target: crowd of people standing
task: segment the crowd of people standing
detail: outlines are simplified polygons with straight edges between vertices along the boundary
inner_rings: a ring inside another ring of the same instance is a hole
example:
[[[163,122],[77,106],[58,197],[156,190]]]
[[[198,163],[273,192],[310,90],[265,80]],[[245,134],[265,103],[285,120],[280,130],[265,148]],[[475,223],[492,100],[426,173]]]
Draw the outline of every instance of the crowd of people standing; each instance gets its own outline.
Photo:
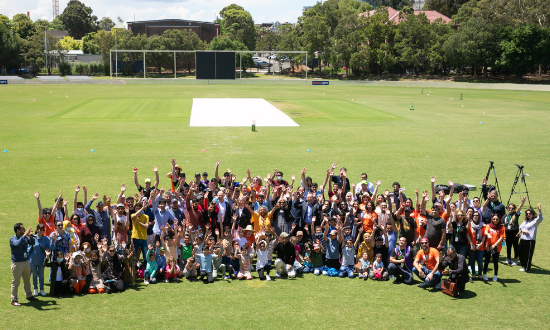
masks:
[[[299,273],[382,281],[392,279],[396,283],[413,284],[415,274],[422,286],[440,287],[443,275],[458,284],[458,297],[462,297],[467,281],[488,280],[489,265],[492,259],[492,281],[498,281],[499,258],[504,241],[506,246],[505,266],[521,266],[520,271],[530,272],[535,245],[537,229],[543,218],[540,206],[526,210],[523,222],[519,224],[525,196],[518,207],[512,203],[506,206],[498,200],[498,194],[483,181],[482,196],[470,199],[468,188],[456,189],[454,182],[449,182],[449,190],[437,189],[435,176],[431,178],[431,193],[415,189],[415,201],[406,197],[398,181],[393,183],[390,190],[380,191],[381,181],[370,183],[365,172],[357,184],[350,184],[346,168],[331,164],[321,185],[306,176],[306,167],[301,172],[300,183],[295,186],[296,177],[292,174],[290,183],[283,178],[283,172],[276,169],[265,176],[251,176],[251,171],[239,182],[229,168],[220,178],[218,161],[213,178],[199,171],[189,182],[182,168],[173,158],[171,171],[167,175],[169,189],[159,188],[158,167],[154,167],[155,182],[147,177],[142,185],[138,179],[138,169],[134,168],[134,181],[137,192],[132,195],[123,183],[114,202],[107,195],[93,194],[89,200],[86,186],[76,186],[71,210],[61,191],[51,208],[43,208],[38,191],[34,193],[38,209],[38,224],[25,229],[21,222],[14,225],[15,235],[10,238],[12,269],[11,305],[18,306],[18,286],[23,278],[26,299],[33,301],[40,295],[44,296],[45,268],[49,268],[49,295],[60,297],[72,293],[118,293],[142,278],[144,284],[185,280],[211,283],[215,280],[251,280],[255,271],[259,280],[271,281],[270,272],[274,269],[276,278],[294,277]],[[35,292],[31,290],[30,275]],[[85,198],[79,201],[81,191]]]

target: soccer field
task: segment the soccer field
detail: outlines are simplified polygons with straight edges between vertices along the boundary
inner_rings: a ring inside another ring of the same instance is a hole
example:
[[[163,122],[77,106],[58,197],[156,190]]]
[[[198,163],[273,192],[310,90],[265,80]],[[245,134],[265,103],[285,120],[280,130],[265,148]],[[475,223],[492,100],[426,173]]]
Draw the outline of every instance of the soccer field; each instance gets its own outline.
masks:
[[[550,195],[546,186],[550,180],[550,92],[433,88],[421,88],[345,86],[140,85],[1,85],[0,90],[0,220],[1,227],[0,271],[0,323],[3,328],[31,328],[62,325],[77,328],[131,328],[154,327],[219,329],[224,328],[333,328],[343,326],[357,328],[381,327],[390,328],[546,328],[550,313],[549,290],[550,259],[547,253],[550,247],[548,219],[539,228],[532,273],[526,274],[500,263],[499,282],[477,281],[466,285],[465,299],[456,300],[435,291],[393,283],[322,277],[312,275],[269,282],[251,281],[217,281],[213,284],[187,283],[145,285],[138,279],[138,285],[119,294],[74,296],[60,300],[48,296],[35,303],[27,303],[21,282],[18,295],[24,307],[13,308],[9,303],[11,277],[9,241],[16,221],[36,228],[37,208],[33,192],[40,191],[43,207],[51,207],[60,190],[71,208],[75,186],[86,185],[89,199],[95,191],[115,199],[123,182],[135,194],[132,168],[137,167],[140,181],[148,177],[154,180],[153,166],[159,166],[160,187],[171,185],[165,175],[171,168],[170,159],[176,158],[190,181],[194,173],[206,171],[213,177],[215,162],[221,160],[220,175],[228,168],[242,181],[248,167],[254,175],[265,175],[276,167],[283,172],[287,181],[295,173],[299,185],[300,170],[306,166],[308,175],[320,184],[332,162],[347,167],[349,181],[358,183],[362,172],[368,173],[369,181],[383,180],[380,189],[391,189],[392,181],[399,181],[407,196],[413,198],[415,188],[430,190],[430,176],[437,176],[438,184],[446,184],[449,180],[478,186],[472,197],[480,194],[479,184],[486,174],[490,161],[494,161],[503,203],[507,203],[518,164],[524,165],[532,207],[540,202],[547,217]],[[240,128],[189,127],[192,98],[263,98],[292,118],[300,127]],[[513,195],[511,200],[518,204],[521,195]]]

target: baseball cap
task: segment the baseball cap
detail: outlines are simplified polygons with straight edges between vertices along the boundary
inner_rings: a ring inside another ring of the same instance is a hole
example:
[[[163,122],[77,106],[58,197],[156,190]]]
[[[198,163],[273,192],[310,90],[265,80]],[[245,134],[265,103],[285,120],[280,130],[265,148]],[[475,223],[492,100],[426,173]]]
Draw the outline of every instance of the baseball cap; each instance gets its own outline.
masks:
[[[162,252],[166,251],[165,250],[165,248],[164,247],[160,247],[159,251],[160,250]]]
[[[288,237],[289,236],[288,233],[284,232],[283,232],[278,236],[285,238],[283,237]]]
[[[429,244],[429,242],[428,238],[422,238],[420,242],[423,243],[424,242],[428,242]]]
[[[200,173],[195,173],[195,176],[200,176]]]
[[[363,180],[359,183],[362,185],[365,184],[366,185],[369,183],[365,180]]]
[[[150,183],[151,181],[151,179],[150,178],[146,178],[145,181],[145,183]]]
[[[97,201],[96,204],[96,206],[103,205],[104,204],[103,201]]]
[[[404,212],[412,212],[412,209],[409,207],[405,207],[404,210]]]
[[[337,231],[336,230],[332,230],[331,232],[330,230],[330,235],[337,235]]]
[[[117,209],[119,207],[123,207],[124,209],[124,204],[120,203],[118,203],[117,205]]]
[[[209,174],[207,172],[203,172],[202,174],[203,176],[207,176]]]

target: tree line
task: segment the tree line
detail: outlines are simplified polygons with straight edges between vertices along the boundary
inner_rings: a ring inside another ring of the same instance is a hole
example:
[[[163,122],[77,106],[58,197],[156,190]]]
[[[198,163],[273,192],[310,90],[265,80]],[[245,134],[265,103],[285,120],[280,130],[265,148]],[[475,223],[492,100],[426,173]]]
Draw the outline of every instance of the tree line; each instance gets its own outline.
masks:
[[[550,65],[550,3],[546,0],[527,0],[523,1],[503,0],[427,0],[423,9],[437,11],[453,19],[448,24],[440,19],[431,23],[423,13],[415,15],[409,0],[377,0],[377,8],[372,14],[368,14],[372,7],[369,3],[355,0],[330,0],[317,4],[298,17],[296,25],[282,24],[277,31],[255,27],[253,17],[243,7],[233,4],[221,9],[219,21],[222,34],[207,44],[190,30],[169,30],[154,36],[134,35],[128,30],[117,30],[117,49],[148,50],[256,50],[268,53],[272,51],[307,51],[309,59],[316,59],[308,63],[320,74],[337,73],[344,67],[348,75],[363,75],[393,73],[422,73],[441,74],[458,73],[481,74],[486,77],[491,74],[512,73],[518,78],[529,72],[546,73]],[[102,55],[104,63],[108,63],[110,50],[115,48],[113,29],[115,24],[109,17],[98,20],[91,9],[77,0],[71,0],[62,15],[51,22],[43,20],[31,21],[26,15],[18,14],[11,19],[0,15],[0,61],[4,67],[30,66],[37,69],[46,65],[43,50],[46,42],[51,51],[80,48],[85,53]],[[147,64],[157,67],[160,73],[163,63],[169,63],[174,54],[160,53],[149,53],[146,57]],[[59,42],[49,35],[44,42],[44,30],[67,30],[70,35]],[[282,54],[276,58],[302,64],[305,59],[303,54]],[[139,53],[121,54],[123,61],[143,60],[143,55]],[[391,20],[385,6],[401,11],[397,20]],[[190,72],[193,59],[184,53],[177,57],[186,63]],[[252,56],[242,56],[243,68],[253,66]],[[241,59],[237,57],[237,67]]]

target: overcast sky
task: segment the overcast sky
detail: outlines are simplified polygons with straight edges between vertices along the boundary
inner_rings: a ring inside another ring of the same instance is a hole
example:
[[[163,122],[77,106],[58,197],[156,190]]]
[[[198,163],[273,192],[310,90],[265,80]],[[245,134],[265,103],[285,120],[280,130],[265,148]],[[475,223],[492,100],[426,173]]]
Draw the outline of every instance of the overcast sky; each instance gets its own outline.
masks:
[[[256,23],[280,21],[294,23],[301,14],[303,6],[314,5],[318,0],[302,0],[298,1],[292,0],[232,0],[141,0],[80,0],[87,6],[93,8],[93,14],[100,19],[105,16],[109,17],[115,21],[118,15],[126,22],[135,20],[176,19],[183,19],[203,21],[213,21],[221,9],[230,4],[235,3],[243,7],[250,12]],[[52,5],[52,0],[0,0],[0,13],[11,18],[16,14],[30,12],[31,20],[36,20],[42,18],[51,21],[53,12]],[[69,0],[59,0],[59,11],[61,15]]]

